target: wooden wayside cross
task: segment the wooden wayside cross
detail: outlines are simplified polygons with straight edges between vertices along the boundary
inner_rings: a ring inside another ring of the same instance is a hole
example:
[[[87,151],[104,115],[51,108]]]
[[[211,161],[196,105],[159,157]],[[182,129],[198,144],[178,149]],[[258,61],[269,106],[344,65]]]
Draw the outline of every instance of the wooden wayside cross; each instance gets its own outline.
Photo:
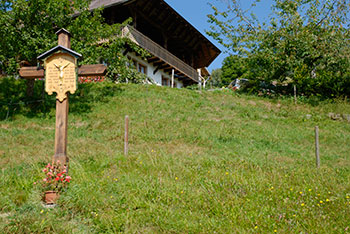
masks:
[[[77,65],[77,59],[81,57],[81,55],[71,50],[70,34],[66,29],[61,29],[56,33],[58,36],[58,45],[50,50],[39,56],[38,59],[44,61],[44,70],[40,68],[31,66],[29,67],[22,67],[19,71],[20,77],[31,81],[38,78],[45,78],[45,91],[50,95],[55,92],[57,94],[56,101],[56,117],[55,140],[55,150],[53,158],[54,164],[58,161],[65,164],[68,164],[67,149],[67,131],[68,121],[69,99],[68,91],[73,94],[77,88],[77,76],[83,77],[98,76],[105,76],[107,67],[102,64],[82,65],[78,70]]]
[[[45,90],[50,96],[54,91],[57,95],[56,98],[56,117],[55,140],[55,152],[53,158],[53,163],[57,163],[58,161],[63,164],[68,164],[67,149],[67,127],[68,121],[69,99],[68,91],[73,94],[77,88],[77,59],[81,57],[80,54],[70,49],[70,33],[63,28],[56,33],[58,36],[58,45],[50,50],[39,56],[38,59],[44,61],[45,77]]]

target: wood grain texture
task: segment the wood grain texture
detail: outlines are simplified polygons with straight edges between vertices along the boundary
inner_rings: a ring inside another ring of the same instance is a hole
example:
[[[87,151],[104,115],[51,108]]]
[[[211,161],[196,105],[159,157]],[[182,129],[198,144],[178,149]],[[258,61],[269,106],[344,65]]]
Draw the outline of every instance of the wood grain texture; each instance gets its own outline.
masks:
[[[60,162],[65,164],[68,163],[67,150],[67,133],[68,119],[69,101],[69,97],[67,94],[67,98],[61,102],[58,100],[56,100],[56,119],[55,140],[55,152],[53,161],[56,162],[59,160]]]
[[[53,157],[53,162],[55,163],[59,162],[64,164],[68,164],[67,147],[67,134],[69,103],[69,96],[67,93],[67,97],[62,101],[56,100],[56,118],[55,141],[55,153]],[[70,34],[62,30],[61,33],[58,33],[58,44],[66,47],[70,49]]]

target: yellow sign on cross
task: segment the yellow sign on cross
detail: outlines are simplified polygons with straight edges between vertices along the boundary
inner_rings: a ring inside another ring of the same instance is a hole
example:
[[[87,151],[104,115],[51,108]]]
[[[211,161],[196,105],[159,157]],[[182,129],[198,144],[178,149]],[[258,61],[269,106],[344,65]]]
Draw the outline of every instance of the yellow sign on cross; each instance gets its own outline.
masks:
[[[57,100],[62,101],[67,97],[66,93],[69,92],[73,94],[77,88],[76,82],[77,78],[76,66],[77,62],[75,57],[69,54],[65,53],[56,53],[45,60],[45,91],[51,96],[55,91],[57,94]]]

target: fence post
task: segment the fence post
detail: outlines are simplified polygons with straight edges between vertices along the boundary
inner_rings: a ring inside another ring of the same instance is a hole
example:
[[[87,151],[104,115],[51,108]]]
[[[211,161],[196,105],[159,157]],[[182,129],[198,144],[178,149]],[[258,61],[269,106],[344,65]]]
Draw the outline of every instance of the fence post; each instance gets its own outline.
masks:
[[[295,84],[294,87],[294,104],[297,104],[297,89]]]
[[[316,160],[316,167],[319,168],[320,166],[320,156],[319,141],[319,128],[317,125],[315,128],[315,144]]]
[[[128,155],[129,135],[129,117],[127,114],[125,117],[125,130],[124,145],[124,155],[126,156]]]

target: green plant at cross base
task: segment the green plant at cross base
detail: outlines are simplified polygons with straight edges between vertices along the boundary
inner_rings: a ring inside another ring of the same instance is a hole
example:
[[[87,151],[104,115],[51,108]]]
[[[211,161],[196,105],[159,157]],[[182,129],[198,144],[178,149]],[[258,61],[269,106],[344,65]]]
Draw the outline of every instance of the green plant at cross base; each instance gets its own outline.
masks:
[[[48,163],[44,169],[42,169],[42,171],[45,175],[46,176],[42,179],[41,184],[44,192],[45,191],[49,191],[60,192],[65,188],[67,187],[71,180],[71,178],[67,173],[67,166],[62,164],[58,161],[57,163],[53,164]]]
[[[256,89],[263,83],[288,83],[296,85],[300,94],[309,95],[318,95],[328,97],[350,96],[350,59],[349,22],[350,2],[341,0],[325,0],[321,1],[315,0],[273,0],[270,11],[269,20],[262,20],[253,13],[260,8],[266,8],[265,1],[255,0],[242,3],[238,0],[228,0],[226,8],[219,8],[212,4],[213,13],[208,15],[208,20],[211,24],[208,34],[224,46],[232,55],[244,58],[244,69],[237,72],[237,62],[223,69],[223,74],[244,73],[245,78],[250,79]],[[287,92],[292,93],[291,85]],[[227,59],[234,60],[237,58],[233,57]]]

